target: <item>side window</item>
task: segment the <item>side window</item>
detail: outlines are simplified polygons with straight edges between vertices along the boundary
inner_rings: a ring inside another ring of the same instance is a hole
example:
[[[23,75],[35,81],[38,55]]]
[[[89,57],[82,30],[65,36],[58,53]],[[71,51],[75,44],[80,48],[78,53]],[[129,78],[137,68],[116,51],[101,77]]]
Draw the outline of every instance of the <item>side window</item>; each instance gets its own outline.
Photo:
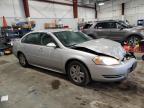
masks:
[[[26,37],[22,39],[22,43],[26,43],[31,44],[40,45],[40,34],[38,33],[30,33],[32,34],[28,34]]]
[[[121,29],[123,26],[121,24],[117,23],[116,24],[118,29]]]
[[[107,22],[103,22],[101,23],[97,23],[95,27],[95,28],[100,29],[105,29],[109,28],[109,26]]]
[[[47,45],[49,43],[55,43],[56,45],[56,43],[53,38],[49,35],[45,33],[41,33],[41,45]]]
[[[85,24],[83,28],[84,29],[88,29],[93,25],[91,24]]]
[[[117,28],[117,26],[115,22],[110,22],[108,23],[109,27],[110,28]]]

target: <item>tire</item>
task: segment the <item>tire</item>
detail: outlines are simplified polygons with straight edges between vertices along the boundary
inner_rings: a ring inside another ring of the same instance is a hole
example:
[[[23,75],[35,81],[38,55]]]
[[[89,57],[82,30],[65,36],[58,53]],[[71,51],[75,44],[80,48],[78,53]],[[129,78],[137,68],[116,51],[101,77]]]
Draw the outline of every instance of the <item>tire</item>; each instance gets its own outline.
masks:
[[[139,36],[135,35],[129,37],[124,41],[128,43],[128,45],[129,45],[133,46],[138,45],[141,40],[141,38]]]
[[[28,66],[28,62],[27,62],[26,58],[23,53],[20,53],[18,56],[19,62],[21,66],[26,67]]]
[[[144,56],[143,54],[142,59],[144,62]]]
[[[75,61],[70,62],[68,65],[67,71],[68,77],[72,83],[73,83],[79,86],[85,86],[89,83],[91,78],[90,77],[89,71],[88,70],[86,66],[82,63],[78,61],[74,60]]]

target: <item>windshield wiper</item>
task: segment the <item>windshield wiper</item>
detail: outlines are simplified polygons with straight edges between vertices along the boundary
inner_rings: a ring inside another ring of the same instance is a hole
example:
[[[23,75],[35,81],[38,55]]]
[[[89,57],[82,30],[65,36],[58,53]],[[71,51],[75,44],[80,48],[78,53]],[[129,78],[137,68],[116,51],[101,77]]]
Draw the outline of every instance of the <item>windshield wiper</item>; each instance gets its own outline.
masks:
[[[67,47],[72,47],[78,44],[73,44],[71,45],[67,45]]]

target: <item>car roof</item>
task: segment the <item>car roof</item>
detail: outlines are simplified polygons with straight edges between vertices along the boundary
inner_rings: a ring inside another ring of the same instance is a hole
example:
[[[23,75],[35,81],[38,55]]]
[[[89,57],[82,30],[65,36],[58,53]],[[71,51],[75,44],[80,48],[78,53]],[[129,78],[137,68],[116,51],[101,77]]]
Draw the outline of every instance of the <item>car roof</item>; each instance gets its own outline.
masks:
[[[108,22],[119,22],[123,20],[101,20],[97,21],[88,22],[85,24],[91,24],[95,23]]]
[[[72,29],[46,29],[42,30],[36,30],[32,32],[42,32],[51,33],[55,32],[68,31],[72,31]]]
[[[85,23],[88,24],[92,24],[104,22],[118,22],[122,20],[98,20],[100,21],[96,21]]]
[[[98,22],[117,22],[119,20],[101,20],[99,21],[95,21]]]

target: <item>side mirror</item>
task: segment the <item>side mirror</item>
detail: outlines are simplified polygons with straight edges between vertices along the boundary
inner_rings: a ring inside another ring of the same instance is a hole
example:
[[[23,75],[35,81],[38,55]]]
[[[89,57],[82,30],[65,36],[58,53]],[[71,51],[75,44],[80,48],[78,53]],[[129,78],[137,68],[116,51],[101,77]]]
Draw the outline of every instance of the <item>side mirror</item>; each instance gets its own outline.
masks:
[[[49,43],[45,46],[50,47],[56,48],[56,44],[54,43]]]

